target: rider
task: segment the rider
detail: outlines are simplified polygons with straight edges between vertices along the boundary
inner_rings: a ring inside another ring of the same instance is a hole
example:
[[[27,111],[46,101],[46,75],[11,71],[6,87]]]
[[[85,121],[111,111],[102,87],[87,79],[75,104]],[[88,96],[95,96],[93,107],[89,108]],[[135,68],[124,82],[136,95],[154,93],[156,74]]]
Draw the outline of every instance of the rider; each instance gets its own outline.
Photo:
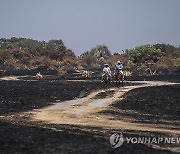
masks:
[[[103,69],[102,82],[105,75],[106,74],[108,74],[111,79],[111,70],[108,64],[105,64]]]
[[[115,66],[115,74],[119,73],[118,72],[122,74],[123,76],[123,71],[122,71],[124,67],[122,63],[120,62],[122,61],[118,61],[116,65]]]

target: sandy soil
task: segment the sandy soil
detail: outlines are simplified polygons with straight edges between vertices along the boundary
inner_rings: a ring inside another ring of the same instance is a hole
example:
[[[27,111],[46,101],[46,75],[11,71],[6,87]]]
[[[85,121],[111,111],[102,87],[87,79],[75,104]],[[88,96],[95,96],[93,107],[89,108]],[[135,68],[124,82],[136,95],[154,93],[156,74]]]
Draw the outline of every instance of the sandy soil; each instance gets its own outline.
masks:
[[[20,77],[17,76],[8,76],[0,78],[0,80],[10,81],[15,80],[20,80],[18,78]]]

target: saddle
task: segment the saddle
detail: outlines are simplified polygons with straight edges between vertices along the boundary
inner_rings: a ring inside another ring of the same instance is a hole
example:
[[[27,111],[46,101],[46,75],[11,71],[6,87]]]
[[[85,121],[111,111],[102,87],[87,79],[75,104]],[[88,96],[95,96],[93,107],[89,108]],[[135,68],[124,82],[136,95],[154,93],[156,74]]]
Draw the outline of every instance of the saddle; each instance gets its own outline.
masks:
[[[123,79],[124,75],[122,70],[116,70],[115,73],[115,77],[116,79],[122,77]]]
[[[103,80],[105,80],[110,79],[110,75],[108,73],[104,73],[106,74],[103,74]]]

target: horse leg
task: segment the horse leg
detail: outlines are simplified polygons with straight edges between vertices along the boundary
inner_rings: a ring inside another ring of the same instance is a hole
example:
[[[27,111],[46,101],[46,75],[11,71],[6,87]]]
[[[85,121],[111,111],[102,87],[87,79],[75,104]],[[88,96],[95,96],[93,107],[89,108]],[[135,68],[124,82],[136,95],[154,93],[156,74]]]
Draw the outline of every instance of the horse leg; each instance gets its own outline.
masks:
[[[117,80],[117,87],[120,88],[120,80]]]
[[[107,81],[106,83],[105,81],[105,87],[107,90],[108,85]]]
[[[119,87],[119,85],[117,80],[116,79],[116,85],[118,89]]]
[[[120,88],[121,83],[120,79],[118,82]]]
[[[109,80],[108,85],[110,91],[110,86],[111,80]]]

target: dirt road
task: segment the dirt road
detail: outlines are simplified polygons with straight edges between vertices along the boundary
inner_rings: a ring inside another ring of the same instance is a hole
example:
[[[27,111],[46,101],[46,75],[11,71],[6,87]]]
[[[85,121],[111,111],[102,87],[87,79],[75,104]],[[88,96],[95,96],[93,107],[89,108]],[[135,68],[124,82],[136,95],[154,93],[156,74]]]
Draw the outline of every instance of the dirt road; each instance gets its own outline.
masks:
[[[118,101],[123,99],[122,96],[127,92],[133,89],[153,86],[172,85],[176,83],[161,82],[153,81],[140,81],[142,85],[134,86],[130,86],[123,88],[118,89],[116,88],[111,88],[109,91],[101,90],[93,92],[91,94],[84,98],[61,102],[57,102],[53,105],[45,108],[36,110],[33,112],[32,121],[43,121],[50,124],[63,124],[74,125],[94,127],[99,127],[110,130],[133,131],[149,132],[158,133],[162,133],[168,136],[180,136],[180,125],[176,125],[176,129],[174,129],[169,125],[159,123],[154,124],[142,123],[134,122],[134,119],[126,118],[122,120],[117,118],[112,115],[108,115],[102,114],[104,110],[105,111],[111,110],[112,104]],[[175,148],[175,152],[179,149]]]
[[[174,134],[179,134],[180,136],[180,130],[172,130],[167,128],[163,128],[163,126],[161,125],[143,124],[133,123],[128,119],[121,120],[117,120],[110,116],[99,114],[104,110],[109,110],[111,104],[123,98],[121,98],[123,94],[133,89],[142,87],[151,86],[172,85],[175,83],[157,82],[147,81],[145,82],[139,82],[144,84],[145,85],[133,86],[129,86],[124,88],[118,89],[117,88],[113,89],[113,88],[108,91],[100,90],[101,91],[96,91],[92,93],[86,97],[80,99],[76,99],[62,102],[58,102],[51,106],[42,109],[36,110],[33,114],[33,120],[45,121],[49,123],[60,124],[71,124],[91,126],[117,129],[136,130],[147,131],[160,132]],[[97,98],[100,97],[102,98]]]

